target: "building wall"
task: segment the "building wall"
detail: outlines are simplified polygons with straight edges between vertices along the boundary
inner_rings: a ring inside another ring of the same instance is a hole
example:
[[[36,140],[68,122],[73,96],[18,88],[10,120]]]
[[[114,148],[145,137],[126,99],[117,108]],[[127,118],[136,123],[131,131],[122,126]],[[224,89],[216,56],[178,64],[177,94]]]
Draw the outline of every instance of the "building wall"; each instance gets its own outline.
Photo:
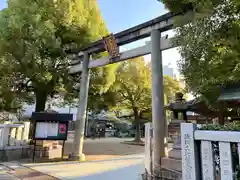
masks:
[[[173,78],[174,80],[176,77],[176,75],[174,73],[174,68],[171,67],[170,64],[168,65],[164,65],[163,68],[163,75],[167,75]]]

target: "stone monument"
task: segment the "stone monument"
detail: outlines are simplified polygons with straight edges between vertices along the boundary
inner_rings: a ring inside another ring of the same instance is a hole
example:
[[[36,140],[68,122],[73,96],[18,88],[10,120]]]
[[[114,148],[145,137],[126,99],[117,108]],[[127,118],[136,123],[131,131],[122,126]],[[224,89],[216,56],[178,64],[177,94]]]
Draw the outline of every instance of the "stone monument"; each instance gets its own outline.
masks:
[[[162,159],[162,167],[169,169],[175,170],[177,171],[181,171],[181,143],[180,128],[180,124],[187,121],[187,112],[188,106],[184,98],[182,93],[176,93],[175,97],[175,101],[167,106],[167,109],[172,111],[173,115],[173,119],[171,121],[168,126],[168,133],[171,138],[173,142],[173,146],[172,147],[168,153],[168,157]]]

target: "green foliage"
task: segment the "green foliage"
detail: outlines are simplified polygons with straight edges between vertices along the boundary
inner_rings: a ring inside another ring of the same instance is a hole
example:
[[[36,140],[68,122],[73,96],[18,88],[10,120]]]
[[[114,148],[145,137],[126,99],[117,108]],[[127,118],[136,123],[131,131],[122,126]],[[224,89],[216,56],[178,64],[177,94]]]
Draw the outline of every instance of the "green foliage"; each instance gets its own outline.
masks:
[[[103,98],[105,100],[104,104],[108,102],[113,106],[113,109],[118,117],[129,118],[133,121],[137,128],[136,133],[136,141],[139,141],[140,137],[139,129],[139,124],[151,120],[152,115],[151,112],[152,100],[151,77],[151,71],[150,64],[145,63],[143,57],[135,58],[135,59],[120,63],[119,67],[117,70],[115,83],[113,85],[110,90],[109,99],[107,100]],[[165,105],[174,98],[175,92],[184,92],[180,85],[178,81],[174,80],[168,76],[164,76],[164,95]]]
[[[120,111],[124,110],[123,114],[127,112],[127,113],[134,114],[134,112],[142,119],[146,119],[150,120],[151,118],[152,95],[151,82],[151,71],[150,64],[145,63],[142,57],[141,58],[137,58],[120,64],[118,70],[116,74],[116,80],[112,88],[113,93],[109,94],[107,101],[105,98],[105,102],[110,102],[111,105]],[[178,81],[173,79],[169,76],[164,76],[164,104],[166,105],[174,99],[176,92],[181,92],[185,93],[184,89],[183,89]]]
[[[26,101],[30,102],[31,100],[30,96],[27,96],[26,98],[26,94],[22,93],[21,92],[21,96],[12,89],[13,86],[9,86],[14,84],[13,78],[9,77],[6,76],[2,70],[0,77],[0,112],[3,111],[11,112],[13,113],[19,111],[23,108],[22,99],[23,99]]]
[[[160,0],[164,5],[165,3],[166,8],[167,8],[173,12],[178,14],[179,13],[183,13],[189,10],[192,10],[194,5],[192,1],[190,0],[178,0],[180,1],[172,0]]]
[[[221,131],[240,131],[240,124],[238,123],[232,122],[234,123],[228,123],[224,125],[215,124],[211,124],[205,125],[200,128],[200,130],[206,130]]]
[[[48,97],[53,97],[57,94],[61,93],[72,97],[72,93],[74,85],[73,79],[68,77],[68,68],[70,60],[66,57],[65,50],[71,48],[81,48],[94,41],[99,39],[107,34],[106,26],[102,19],[95,0],[88,1],[82,0],[50,0],[20,0],[8,0],[8,8],[4,9],[0,14],[0,67],[5,76],[13,78],[13,83],[9,84],[10,89],[14,89],[14,92],[27,94],[32,96],[31,91],[35,94],[37,103],[36,110],[44,110],[46,101]],[[99,85],[104,83],[107,86],[112,83],[109,79],[114,71],[114,66],[106,67],[93,71],[99,82]],[[108,87],[105,87],[105,92]]]
[[[173,0],[161,0],[162,4],[163,2],[167,8],[172,12],[177,14],[181,13],[179,14],[185,13],[190,11],[199,12],[200,12],[207,9],[217,6],[222,3],[223,3],[224,0],[177,0],[179,1]]]
[[[211,105],[213,105],[220,93],[217,86],[226,84],[232,82],[240,81],[240,73],[239,69],[240,57],[240,50],[239,46],[240,42],[240,12],[239,14],[240,1],[238,0],[181,0],[174,3],[172,0],[162,0],[170,10],[174,12],[179,12],[186,4],[191,3],[193,8],[193,12],[188,12],[185,16],[177,17],[175,21],[176,30],[179,37],[178,41],[180,44],[180,51],[182,59],[179,63],[180,69],[184,76],[187,85],[190,90],[197,95],[201,95]]]
[[[112,88],[115,93],[116,97],[116,102],[117,108],[122,109],[128,109],[134,112],[135,110],[138,115],[142,112],[150,109],[151,107],[151,74],[150,67],[144,62],[143,58],[138,58],[133,60],[132,60],[121,63],[118,70],[117,71],[116,76],[116,80]]]
[[[130,111],[133,116],[133,121],[136,126],[135,141],[140,141],[140,124],[143,113],[151,109],[151,73],[150,68],[144,61],[142,57],[121,63],[118,69],[116,74],[116,78],[115,82],[112,87],[112,91],[115,92],[115,99],[117,112],[121,112],[124,116],[127,111]]]
[[[180,82],[174,79],[169,76],[164,76],[164,94],[166,98],[165,103],[165,105],[169,104],[169,103],[174,101],[175,97],[175,95],[178,91],[179,92],[183,93],[183,95],[186,95],[187,92],[184,88],[183,90],[183,86],[181,86]]]

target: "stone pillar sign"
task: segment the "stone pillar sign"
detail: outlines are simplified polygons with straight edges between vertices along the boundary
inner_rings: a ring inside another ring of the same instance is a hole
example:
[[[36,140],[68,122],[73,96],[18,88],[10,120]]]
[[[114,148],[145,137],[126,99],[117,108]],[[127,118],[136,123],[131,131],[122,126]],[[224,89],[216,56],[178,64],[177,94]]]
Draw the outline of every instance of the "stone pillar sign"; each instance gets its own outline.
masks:
[[[213,155],[214,151],[213,150],[211,141],[203,141],[202,139],[201,144],[201,156],[202,168],[202,172],[203,180],[215,180],[216,175],[215,172],[215,165]]]
[[[194,131],[197,129],[196,124],[188,123],[182,123],[181,126],[181,144],[182,158],[183,156],[182,163],[182,179],[185,180],[198,180],[200,179],[200,175],[198,165],[199,165],[198,158],[196,155],[198,153],[195,153],[197,149],[195,144],[194,137]]]
[[[219,142],[220,161],[221,173],[221,179],[225,180],[225,179],[229,180],[233,180],[233,176],[232,159],[231,150],[231,146],[229,142]]]

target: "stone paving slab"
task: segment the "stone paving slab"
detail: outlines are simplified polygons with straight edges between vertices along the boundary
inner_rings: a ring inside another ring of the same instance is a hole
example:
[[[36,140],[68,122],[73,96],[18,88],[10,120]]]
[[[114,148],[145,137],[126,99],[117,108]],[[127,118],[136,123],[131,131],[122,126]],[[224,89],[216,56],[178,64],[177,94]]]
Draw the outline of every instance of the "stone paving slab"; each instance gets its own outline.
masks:
[[[58,178],[53,177],[43,173],[39,172],[35,170],[33,170],[29,168],[24,168],[26,169],[17,170],[14,172],[12,174],[19,178],[23,180],[36,180],[34,179],[41,180],[58,180]]]
[[[11,175],[6,172],[0,172],[0,179],[3,180],[20,180],[20,179],[15,177]]]
[[[8,174],[16,179],[8,179],[11,180],[15,180],[19,179],[24,180],[59,180],[59,179],[49,175],[43,173],[32,169],[21,165],[21,164],[13,162],[8,162],[4,163],[4,165],[8,170]],[[1,175],[0,178],[2,180]]]
[[[14,176],[9,173],[10,170],[5,166],[4,165],[0,165],[0,180],[20,180],[20,179]]]

